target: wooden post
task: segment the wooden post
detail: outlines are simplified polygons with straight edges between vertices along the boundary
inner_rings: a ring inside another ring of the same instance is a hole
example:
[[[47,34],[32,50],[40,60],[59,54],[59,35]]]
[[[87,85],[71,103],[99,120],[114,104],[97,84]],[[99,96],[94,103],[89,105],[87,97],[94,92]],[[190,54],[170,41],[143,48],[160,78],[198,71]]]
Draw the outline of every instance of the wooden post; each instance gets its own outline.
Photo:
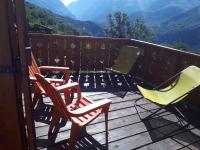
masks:
[[[10,0],[0,0],[0,21],[1,19],[0,27],[1,31],[0,38],[0,84],[0,130],[0,149],[12,150],[35,149],[33,122],[29,121],[32,120],[30,108],[30,103],[26,105],[26,101],[30,101],[30,94],[28,90],[28,82],[27,75],[25,76],[27,72],[27,68],[24,63],[25,58],[24,51],[24,42],[23,44],[24,36],[23,30],[24,24],[23,20],[24,12],[24,4],[23,0],[16,0],[18,1]],[[25,105],[26,112],[23,111],[23,102],[22,95],[24,95]],[[25,116],[27,121],[25,123]]]
[[[20,70],[20,76],[22,83],[21,83],[22,88],[21,91],[24,95],[25,114],[26,120],[27,130],[26,134],[27,138],[27,144],[29,149],[32,150],[36,149],[36,140],[35,127],[33,117],[33,111],[31,95],[30,88],[30,83],[28,69],[28,60],[30,57],[30,51],[29,49],[25,49],[25,46],[29,46],[25,41],[27,42],[28,40],[28,33],[26,21],[25,7],[24,0],[18,0],[15,2],[16,10],[16,20],[18,31],[18,40],[19,54],[21,67]]]

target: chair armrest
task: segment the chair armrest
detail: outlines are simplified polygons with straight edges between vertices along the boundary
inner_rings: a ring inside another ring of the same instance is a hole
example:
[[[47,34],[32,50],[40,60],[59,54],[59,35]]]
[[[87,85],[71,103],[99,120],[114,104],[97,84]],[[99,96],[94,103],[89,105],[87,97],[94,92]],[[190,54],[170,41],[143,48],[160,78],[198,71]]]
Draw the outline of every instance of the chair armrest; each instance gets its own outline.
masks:
[[[73,89],[78,89],[76,90],[80,89],[79,83],[75,82],[71,83],[65,84],[64,85],[58,86],[55,88],[60,92],[65,92],[66,90]]]
[[[72,117],[78,117],[91,112],[100,108],[105,109],[106,109],[107,112],[111,103],[111,101],[107,99],[105,99],[100,101],[99,101],[88,105],[73,111],[68,110]]]
[[[71,82],[73,83],[62,84],[64,85],[58,86],[56,87],[57,91],[61,93],[70,92],[68,91],[73,92],[72,90],[76,90],[77,92],[77,100],[78,102],[81,98],[81,91],[79,83],[75,82]]]
[[[35,77],[31,76],[29,76],[29,79],[32,81],[37,81],[37,79]]]
[[[63,84],[64,82],[64,80],[62,79],[49,78],[45,78],[48,80],[52,83],[58,83]]]
[[[69,70],[69,67],[64,67],[50,66],[41,66],[38,68],[42,71],[47,71],[45,70],[54,71],[54,70],[57,71],[64,71]]]
[[[64,80],[63,79],[59,79],[49,78],[45,78],[52,83],[58,83],[63,84]],[[36,81],[38,80],[34,77],[32,76],[28,78],[30,79],[30,80],[35,82]]]
[[[64,80],[65,78],[65,83],[67,83],[70,79],[70,71],[69,67],[64,67],[50,66],[41,66],[39,67],[40,71],[60,71],[64,72],[65,75]]]
[[[81,98],[81,91],[79,83],[75,82],[71,82],[73,83],[69,83],[56,87],[57,91],[61,93],[63,92],[64,94],[67,90],[67,93],[70,89],[72,93],[72,90],[76,90],[77,92],[77,100],[78,102]]]

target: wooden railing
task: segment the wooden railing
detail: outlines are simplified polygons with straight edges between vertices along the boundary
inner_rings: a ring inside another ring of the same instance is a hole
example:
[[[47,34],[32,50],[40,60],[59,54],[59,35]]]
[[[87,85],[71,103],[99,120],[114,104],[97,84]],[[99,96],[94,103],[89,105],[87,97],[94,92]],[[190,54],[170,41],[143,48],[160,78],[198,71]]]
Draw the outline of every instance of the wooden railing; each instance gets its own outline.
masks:
[[[30,42],[32,50],[34,54],[37,59],[39,65],[49,65],[64,66],[68,66],[74,71],[93,71],[104,70],[104,68],[112,66],[119,53],[119,49],[124,45],[132,45],[141,48],[141,53],[136,63],[130,72],[144,80],[154,84],[160,83],[189,65],[195,65],[200,67],[200,55],[190,53],[181,51],[171,48],[132,39],[118,39],[110,38],[92,37],[70,36],[53,35],[37,34],[30,34]]]

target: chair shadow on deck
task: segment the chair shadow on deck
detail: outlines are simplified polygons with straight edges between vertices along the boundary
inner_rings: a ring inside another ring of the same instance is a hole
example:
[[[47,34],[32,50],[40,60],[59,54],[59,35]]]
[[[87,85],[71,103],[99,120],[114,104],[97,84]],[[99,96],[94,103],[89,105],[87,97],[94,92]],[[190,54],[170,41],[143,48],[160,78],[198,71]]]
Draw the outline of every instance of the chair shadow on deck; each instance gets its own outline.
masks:
[[[36,141],[38,147],[47,147],[48,150],[66,149],[67,144],[68,146],[69,140],[70,139],[59,141],[61,142],[55,143],[56,138],[60,138],[58,136],[60,128],[64,127],[67,123],[68,122],[63,119],[61,119],[61,120],[56,126],[54,130],[54,133],[50,135],[46,132],[46,135],[48,135],[48,139],[43,139],[37,138]],[[96,149],[97,146],[98,148],[98,150],[106,150],[108,149],[108,145],[106,144],[103,145],[101,144],[92,137],[92,135],[88,134],[85,128],[81,132],[80,136],[77,141],[77,143],[75,147],[75,149],[79,150],[84,149],[91,149],[89,148]],[[51,113],[53,108],[53,106],[48,104],[45,104],[40,100],[37,106],[34,114],[35,118],[35,121],[40,122],[47,124],[50,124]],[[67,129],[67,131],[69,130],[71,129]],[[49,148],[48,146],[49,144]],[[67,138],[67,135],[66,136]]]
[[[101,144],[96,140],[91,135],[87,133],[86,129],[82,129],[82,130],[79,137],[78,138],[75,147],[74,145],[74,150],[92,149],[95,150],[95,149],[102,150],[108,150],[108,144]],[[57,134],[52,134],[54,135],[50,135],[48,139],[37,139],[37,146],[42,148],[46,148],[48,150],[66,150],[67,147],[69,143],[69,139],[65,139],[55,143],[55,141]]]
[[[48,125],[44,125],[46,129],[42,131],[39,130],[40,133],[38,133],[43,135],[41,137],[47,137],[43,139],[43,138],[38,137],[36,139],[37,147],[40,148],[46,148],[49,150],[66,149],[69,143],[69,139],[66,138],[68,137],[69,137],[70,132],[70,128],[68,128],[60,130],[62,128],[67,125],[67,121],[65,119],[61,119],[60,117],[60,120],[55,127],[54,131],[52,134],[48,134],[48,130],[52,113],[53,107],[53,105],[50,99],[45,97],[45,98],[39,100],[34,111],[34,119],[36,122],[43,123],[47,124]],[[99,143],[95,138],[94,139],[90,133],[89,135],[84,127],[81,131],[80,135],[74,148],[75,150],[89,149],[97,149],[98,146],[98,150],[108,150],[108,141],[104,144]],[[66,132],[66,137],[65,139],[62,135],[60,137],[59,133],[64,134],[61,132]],[[59,138],[63,138],[65,140],[60,139],[59,142],[56,142],[57,138],[58,140]],[[102,136],[104,137],[106,134],[105,132],[105,135],[103,133]],[[36,129],[37,131],[37,128],[41,128],[40,127],[36,127]],[[43,133],[40,132],[45,132]]]
[[[143,121],[147,129],[152,141],[152,143],[155,143],[165,139],[169,138],[174,141],[181,145],[183,147],[192,146],[198,149],[200,149],[200,122],[199,118],[200,112],[194,111],[189,111],[183,107],[184,106],[180,104],[178,105],[177,106],[178,110],[183,114],[185,118],[188,118],[189,122],[189,123],[188,127],[183,127],[182,120],[181,116],[176,112],[170,108],[168,108],[166,112],[171,112],[171,113],[166,115],[160,116],[146,120]],[[173,115],[173,117],[169,118],[171,117],[166,118],[165,116],[169,116],[167,115]],[[178,119],[175,122],[174,119]],[[194,132],[197,131],[199,132]]]
[[[49,103],[44,103],[43,100],[40,99],[38,102],[37,106],[34,112],[34,119],[37,123],[38,122],[44,123],[49,125],[50,124],[50,120],[52,115],[53,105],[47,104]],[[55,128],[55,132],[58,132],[59,130],[59,128],[64,127],[66,124],[68,122],[63,119],[62,118],[59,122],[59,126],[55,126],[58,128]]]

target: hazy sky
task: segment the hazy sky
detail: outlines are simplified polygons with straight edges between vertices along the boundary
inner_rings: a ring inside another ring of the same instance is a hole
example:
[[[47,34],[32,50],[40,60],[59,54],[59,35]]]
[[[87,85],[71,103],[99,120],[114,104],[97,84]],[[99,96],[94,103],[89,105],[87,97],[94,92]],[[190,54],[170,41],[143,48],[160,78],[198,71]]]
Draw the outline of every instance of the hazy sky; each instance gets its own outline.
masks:
[[[73,1],[77,1],[75,0],[61,0],[61,3],[62,1],[64,5],[67,6]]]

